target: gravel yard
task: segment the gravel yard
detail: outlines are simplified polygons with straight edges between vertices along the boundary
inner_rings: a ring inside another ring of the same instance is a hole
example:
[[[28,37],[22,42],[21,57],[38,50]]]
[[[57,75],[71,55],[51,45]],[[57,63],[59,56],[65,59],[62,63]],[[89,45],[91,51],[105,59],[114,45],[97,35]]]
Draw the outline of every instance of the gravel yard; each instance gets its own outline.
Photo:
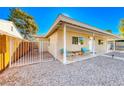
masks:
[[[123,61],[109,58],[107,57],[99,56],[94,58],[93,58],[80,62],[76,62],[71,64],[65,65],[57,61],[40,63],[26,66],[22,67],[8,68],[5,72],[0,75],[0,85],[36,85],[47,86],[45,85],[54,86],[66,86],[71,85],[69,86],[74,86],[89,85],[87,86],[93,85],[97,86],[98,85],[108,85],[106,86],[113,85],[124,85],[124,63]]]
[[[114,54],[115,57],[119,57],[124,58],[124,53],[116,52],[109,52],[111,53],[107,53],[106,55],[111,56]]]

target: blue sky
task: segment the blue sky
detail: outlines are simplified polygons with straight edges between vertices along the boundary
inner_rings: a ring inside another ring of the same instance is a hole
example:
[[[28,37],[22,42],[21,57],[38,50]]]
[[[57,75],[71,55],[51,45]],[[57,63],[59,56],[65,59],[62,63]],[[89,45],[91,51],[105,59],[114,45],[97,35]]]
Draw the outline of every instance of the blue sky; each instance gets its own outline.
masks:
[[[37,34],[39,35],[44,34],[46,34],[53,23],[58,15],[60,14],[64,14],[68,16],[81,22],[83,22],[101,29],[105,30],[109,29],[113,31],[114,34],[119,34],[119,30],[118,29],[120,20],[123,18],[124,18],[124,8],[116,8],[110,7],[112,8],[103,7],[105,8],[95,7],[97,8],[89,7],[90,8],[82,7],[72,7],[74,8],[70,7],[69,8],[61,7],[55,7],[57,8],[53,7],[54,8],[48,7],[28,7],[26,8],[20,8],[24,11],[28,13],[33,16],[35,20],[38,25],[39,29]],[[7,19],[9,14],[9,7],[4,7],[2,8],[1,6],[0,11],[0,19]]]

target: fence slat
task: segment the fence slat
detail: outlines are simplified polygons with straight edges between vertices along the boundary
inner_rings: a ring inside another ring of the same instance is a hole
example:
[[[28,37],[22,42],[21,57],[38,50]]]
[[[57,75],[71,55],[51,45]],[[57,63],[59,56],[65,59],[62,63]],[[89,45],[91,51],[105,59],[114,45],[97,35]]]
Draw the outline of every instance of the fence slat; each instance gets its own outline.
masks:
[[[19,50],[20,46],[20,42],[18,40],[18,53],[17,51],[18,55],[18,65],[20,62],[20,57],[19,53],[20,51]]]
[[[10,42],[9,53],[10,55],[9,56],[10,60],[9,65],[11,68],[11,57],[12,53],[10,52],[12,51],[11,48],[12,50],[11,46],[12,48],[11,39],[10,41],[9,44]]]

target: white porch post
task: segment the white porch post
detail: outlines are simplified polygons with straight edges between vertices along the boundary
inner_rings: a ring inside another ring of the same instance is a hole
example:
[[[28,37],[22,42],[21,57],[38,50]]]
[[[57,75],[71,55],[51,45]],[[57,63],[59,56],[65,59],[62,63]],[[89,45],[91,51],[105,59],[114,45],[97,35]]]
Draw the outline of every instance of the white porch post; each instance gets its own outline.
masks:
[[[115,50],[115,39],[114,41],[114,52]]]
[[[39,46],[40,44],[39,48],[39,52],[40,58],[40,62],[42,62],[42,59],[41,61],[42,57],[41,58],[42,52],[41,54],[42,50],[42,41],[39,41]]]
[[[92,40],[93,44],[92,42],[93,46],[92,44],[93,48],[93,55],[95,55],[95,41],[94,32],[93,34],[93,40],[92,38],[93,42]]]
[[[109,52],[108,41],[107,39],[106,41],[106,52],[108,53]]]
[[[63,59],[63,63],[66,64],[67,63],[66,54],[67,56],[66,51],[66,24],[64,24],[64,49],[63,47],[64,52]]]
[[[42,49],[40,50],[42,51],[41,54],[41,59],[43,63],[44,59],[43,58],[44,54],[43,56],[44,47],[44,43],[42,39],[41,44],[42,48],[41,46]]]
[[[55,61],[57,58],[57,45],[56,43],[55,50]]]

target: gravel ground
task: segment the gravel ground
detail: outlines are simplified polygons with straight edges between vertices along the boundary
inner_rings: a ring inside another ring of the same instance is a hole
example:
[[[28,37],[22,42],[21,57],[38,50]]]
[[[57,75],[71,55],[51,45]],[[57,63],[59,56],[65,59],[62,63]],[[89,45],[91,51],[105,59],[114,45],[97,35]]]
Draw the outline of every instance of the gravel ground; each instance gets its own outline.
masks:
[[[115,52],[112,52],[105,54],[111,56],[114,54],[114,56],[124,58],[124,53]]]
[[[100,56],[86,60],[82,62],[76,62],[71,64],[65,65],[57,61],[40,63],[32,65],[21,67],[12,68],[8,69],[3,73],[0,76],[0,85],[31,85],[36,86],[34,85],[49,86],[80,86],[82,85],[87,86],[91,85],[90,86],[96,85],[95,86],[101,85],[104,86],[104,85],[108,86],[113,85],[111,86],[118,85],[124,85],[124,62],[122,61]]]

